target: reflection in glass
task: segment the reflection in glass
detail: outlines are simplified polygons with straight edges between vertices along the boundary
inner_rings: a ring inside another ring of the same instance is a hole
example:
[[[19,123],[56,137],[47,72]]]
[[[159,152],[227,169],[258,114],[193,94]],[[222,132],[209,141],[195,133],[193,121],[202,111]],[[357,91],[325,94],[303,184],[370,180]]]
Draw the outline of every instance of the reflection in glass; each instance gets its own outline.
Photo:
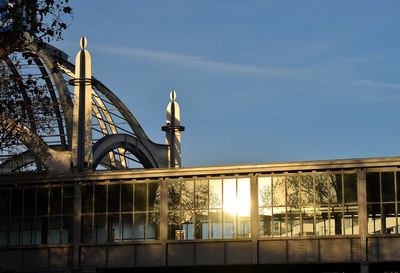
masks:
[[[82,243],[91,243],[93,239],[92,236],[92,226],[93,216],[91,215],[85,215],[83,216],[82,217],[82,230],[81,228]]]
[[[280,237],[281,236],[286,236],[287,230],[286,224],[285,207],[273,207],[272,226],[272,236]]]
[[[156,203],[159,198],[160,191],[159,190],[159,183],[148,183],[148,210],[150,211],[158,209],[156,208],[155,207]]]
[[[82,187],[82,213],[92,213],[93,211],[93,186],[91,185],[85,185],[83,186]]]
[[[208,200],[209,196],[208,187],[208,181],[206,180],[196,180],[195,183],[195,208],[198,209],[207,209],[208,207]]]
[[[49,220],[49,226],[48,243],[51,244],[59,244],[61,239],[60,228],[61,230],[61,217],[57,217],[50,217]]]
[[[379,204],[369,204],[367,205],[368,217],[368,233],[371,234],[377,234],[381,233],[382,228],[381,213],[381,208]]]
[[[283,176],[281,177],[273,177],[273,195],[272,193],[273,201],[273,206],[285,206],[286,204],[286,200],[285,196],[286,192],[285,183],[285,177]]]
[[[52,187],[50,190],[50,214],[53,215],[61,214],[61,200],[62,202],[61,193],[61,188],[59,187]]]
[[[366,174],[367,192],[367,202],[380,202],[380,174],[378,173],[368,173]]]
[[[385,234],[389,234],[396,233],[396,226],[397,226],[396,222],[396,218],[395,205],[393,204],[383,204],[382,211],[382,233]],[[382,177],[383,179],[383,174]]]
[[[130,241],[133,239],[132,220],[132,214],[122,214],[121,218],[122,236],[122,241]]]
[[[271,177],[258,177],[258,197],[259,207],[264,207],[273,205],[271,203],[272,199],[271,197],[272,191],[271,189],[272,179]]]
[[[220,179],[216,179],[218,180],[210,180],[209,183],[209,207],[212,208],[222,208],[222,180]]]
[[[33,188],[26,188],[28,189],[24,189],[24,216],[34,216],[35,212],[35,189]]]
[[[209,210],[210,231],[210,239],[218,239],[222,238],[222,210],[220,209],[217,209],[213,210]]]
[[[259,232],[260,236],[264,237],[265,236],[271,236],[271,229],[272,213],[272,209],[271,207],[267,208],[259,208]]]
[[[159,222],[160,216],[158,212],[153,212],[149,214],[149,219],[147,231],[146,239],[157,240],[159,239],[159,228],[160,224]]]
[[[345,174],[343,175],[344,197],[344,203],[348,204],[351,203],[357,203],[357,174],[353,173],[351,174]]]

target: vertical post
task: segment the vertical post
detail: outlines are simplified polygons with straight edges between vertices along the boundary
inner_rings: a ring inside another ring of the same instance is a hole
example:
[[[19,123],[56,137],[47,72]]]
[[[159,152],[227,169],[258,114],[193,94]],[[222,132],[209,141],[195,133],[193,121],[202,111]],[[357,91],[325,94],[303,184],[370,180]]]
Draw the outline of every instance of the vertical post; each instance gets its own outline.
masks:
[[[160,201],[160,238],[162,249],[161,265],[163,266],[167,265],[167,247],[166,242],[168,238],[168,190],[167,179],[165,178],[166,179],[161,179]]]
[[[86,50],[87,42],[86,37],[82,37],[80,42],[81,48],[76,57],[76,64],[74,84],[74,98],[72,144],[72,159],[71,166],[79,171],[90,169],[92,165],[92,96],[91,73],[91,58],[90,53]]]
[[[180,126],[180,109],[179,105],[176,101],[176,91],[172,90],[170,94],[170,98],[171,100],[167,107],[166,126],[162,126],[162,130],[166,132],[166,144],[169,145],[169,150],[168,157],[169,167],[172,168],[181,167],[181,132],[185,130],[184,126]]]
[[[258,204],[258,185],[257,181],[258,176],[254,174],[250,175],[251,183],[250,193],[251,199],[251,227],[252,249],[252,263],[257,265],[258,261],[258,249],[259,229],[259,225]]]
[[[74,182],[74,200],[73,221],[73,236],[72,240],[73,248],[73,267],[75,268],[79,268],[80,258],[80,252],[81,230],[81,211],[82,197],[81,186],[78,182]]]
[[[359,222],[360,246],[361,255],[360,268],[360,273],[368,273],[369,271],[368,259],[367,230],[368,221],[367,212],[367,206],[366,175],[366,170],[364,169],[357,170],[358,185],[357,190],[358,200]]]

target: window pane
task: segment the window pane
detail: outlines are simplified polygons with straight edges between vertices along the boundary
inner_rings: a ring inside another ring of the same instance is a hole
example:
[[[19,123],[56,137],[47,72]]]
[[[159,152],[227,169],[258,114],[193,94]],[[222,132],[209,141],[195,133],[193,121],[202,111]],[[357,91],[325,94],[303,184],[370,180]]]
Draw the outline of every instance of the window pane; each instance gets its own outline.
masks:
[[[208,211],[206,210],[197,210],[195,216],[195,238],[198,239],[208,239]]]
[[[168,209],[178,209],[180,204],[181,196],[181,190],[183,183],[182,181],[174,180],[169,180],[168,183]]]
[[[132,214],[123,214],[121,218],[122,222],[122,241],[129,241],[133,239],[132,220]]]
[[[177,240],[183,240],[183,230],[181,233],[180,218],[181,220],[180,212],[178,211],[173,211],[168,213],[168,239]]]
[[[148,210],[151,211],[155,210],[159,210],[160,196],[160,190],[159,183],[148,183]]]
[[[139,183],[135,184],[135,203],[134,210],[137,211],[146,211],[146,204],[147,192],[147,188],[145,183]]]
[[[34,216],[35,214],[35,189],[31,188],[27,188],[29,189],[24,189],[24,216]]]
[[[49,229],[48,240],[49,244],[58,244],[60,243],[61,235],[60,237],[61,225],[61,217],[56,216],[58,217],[50,217],[49,220]]]
[[[9,190],[4,190],[0,191],[0,217],[8,217],[9,215],[9,203],[10,201]]]
[[[216,180],[210,180],[209,183],[209,192],[210,190],[209,199],[209,207],[212,208],[222,208],[222,180],[218,179]]]
[[[96,185],[95,188],[95,212],[98,213],[102,213],[106,212],[106,186],[104,185]]]
[[[250,178],[239,178],[237,183],[237,198],[236,202],[237,206],[236,213],[240,216],[246,217],[250,217],[250,208],[251,204],[250,199]]]
[[[82,187],[82,213],[89,213],[93,212],[93,186],[91,185],[86,185]]]
[[[117,212],[119,211],[120,199],[120,185],[116,184],[113,185],[108,185],[108,212]]]
[[[328,204],[329,200],[329,193],[331,185],[331,181],[330,177],[326,174],[319,174],[315,176],[315,199],[317,204]]]
[[[371,234],[377,234],[381,233],[381,206],[378,204],[370,204],[367,206],[368,214],[368,233]]]
[[[251,225],[250,216],[240,216],[239,214],[238,219],[238,223],[237,227],[238,235],[239,238],[250,238],[251,232]]]
[[[223,182],[223,201],[224,215],[224,219],[229,214],[230,219],[232,218],[231,217],[235,216],[237,211],[238,206],[236,194],[236,179],[224,179]]]
[[[61,237],[61,243],[65,244],[70,243],[72,243],[72,235],[73,229],[72,216],[63,216],[62,218]]]
[[[283,176],[281,177],[273,177],[273,192],[272,196],[273,200],[273,206],[285,206],[286,204],[286,196],[285,181],[285,177]]]
[[[95,242],[99,243],[103,243],[106,242],[107,238],[106,233],[106,216],[104,215],[95,215],[94,221],[95,220],[94,224],[94,228]]]
[[[286,218],[286,208],[284,207],[274,207],[273,210],[272,221],[271,230],[269,236],[272,232],[272,236],[278,237],[283,236],[287,236]]]
[[[382,189],[382,201],[385,202],[394,202],[395,200],[394,173],[395,172],[383,172],[381,173]]]
[[[234,214],[229,213],[225,213],[225,211],[224,209],[224,213],[223,218],[224,216],[223,229],[224,229],[223,236],[225,238],[234,238],[235,236],[235,226],[236,218]]]
[[[63,190],[63,214],[72,214],[73,212],[74,199],[73,198],[73,192],[74,188],[72,187],[64,187]]]
[[[195,207],[198,209],[207,209],[208,207],[208,199],[209,195],[208,190],[208,180],[196,180],[195,183]]]
[[[209,233],[210,239],[218,239],[222,238],[222,211],[221,209],[217,209],[215,210],[209,210],[210,232],[209,230]]]
[[[8,229],[9,222],[9,218],[0,218],[0,246],[5,246],[7,245]]]
[[[342,235],[343,233],[342,224],[343,226],[343,207],[338,205],[339,206],[331,206],[330,209],[330,235]]]
[[[93,216],[91,215],[84,215],[86,216],[82,216],[82,242],[85,243],[90,243],[93,241],[92,232]]]
[[[16,217],[21,216],[22,208],[22,190],[12,190],[11,193],[11,215],[12,217]]]
[[[343,194],[342,181],[342,175],[340,174],[330,174],[329,177],[329,200],[330,204],[336,205],[337,204],[342,204],[343,199],[342,192]]]
[[[367,202],[380,202],[380,190],[379,173],[368,173],[366,174],[367,192]]]
[[[143,240],[145,239],[146,221],[146,214],[144,213],[135,213],[134,218],[134,239],[137,240]]]
[[[300,180],[300,186],[301,192],[300,190],[301,202],[301,206],[313,206],[314,204],[314,187],[313,176],[307,175],[303,175],[305,176],[299,176]]]
[[[50,214],[54,215],[57,214],[61,214],[61,200],[62,202],[61,193],[61,188],[59,187],[54,187],[50,189]]]
[[[181,194],[181,200],[180,207],[185,210],[194,209],[194,181],[184,181],[183,184]]]
[[[287,207],[287,221],[288,225],[287,232],[287,236],[300,236],[301,234],[300,212],[300,207]],[[275,224],[279,221],[280,228],[282,228],[283,221],[284,219],[283,213],[283,208],[279,208],[280,209],[276,212],[281,214],[277,214],[275,218],[275,210],[278,209],[278,208],[273,208],[274,211],[275,225],[274,229],[277,230],[277,224]],[[278,218],[276,217],[280,216],[280,219],[276,219]],[[281,234],[285,234],[282,231]]]
[[[259,230],[260,236],[264,237],[267,236],[271,236],[271,230],[272,212],[272,208],[270,207],[268,208],[259,208]]]
[[[20,239],[20,232],[21,222],[21,218],[11,218],[10,221],[10,231],[9,236],[10,236],[9,240],[9,244],[12,246],[14,246],[19,245]]]
[[[148,220],[148,225],[147,230],[146,239],[157,240],[159,239],[159,224],[160,214],[157,212],[153,212],[148,214],[149,219]]]
[[[300,197],[299,188],[300,190],[299,177],[297,176],[287,176],[286,181],[287,187],[287,206],[289,207],[298,208],[300,205]],[[285,205],[284,202],[283,205]]]
[[[354,206],[347,206],[345,207],[344,220],[344,234],[349,235],[354,235],[359,234],[358,215],[358,207],[353,205]]]
[[[272,200],[271,195],[272,193],[271,188],[272,178],[270,177],[258,177],[258,197],[259,207],[264,207],[273,205],[271,203]]]
[[[31,245],[32,243],[32,232],[33,218],[31,217],[25,217],[27,218],[23,218],[22,227],[22,245]]]
[[[48,188],[38,188],[37,191],[37,215],[47,215],[48,213]]]
[[[344,179],[344,184],[343,182],[344,190],[344,199],[345,197],[344,203],[357,203],[358,198],[357,197],[357,174],[353,173],[355,174],[345,174],[343,175]]]
[[[117,214],[109,214],[108,217],[108,241],[111,242],[120,242],[120,234],[119,215]]]
[[[133,209],[133,185],[131,184],[122,184],[121,187],[121,211],[125,212],[128,211],[132,211]]]
[[[384,204],[382,208],[382,233],[391,234],[396,232],[396,220],[395,205],[393,204]]]

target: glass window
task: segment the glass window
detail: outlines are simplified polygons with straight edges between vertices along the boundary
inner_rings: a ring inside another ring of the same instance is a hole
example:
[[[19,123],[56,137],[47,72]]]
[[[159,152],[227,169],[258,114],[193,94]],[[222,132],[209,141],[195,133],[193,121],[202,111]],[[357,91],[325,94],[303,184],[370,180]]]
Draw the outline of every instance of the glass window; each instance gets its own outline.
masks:
[[[157,210],[159,206],[160,200],[160,194],[159,183],[148,183],[148,210],[150,211]]]
[[[106,212],[106,186],[104,185],[96,185],[95,188],[95,213],[102,213]]]
[[[137,240],[143,240],[145,239],[146,221],[146,214],[144,213],[135,213],[134,218],[134,239]]]
[[[93,216],[91,215],[86,215],[82,216],[82,232],[81,230],[82,242],[85,243],[91,243],[93,240],[92,233],[93,229],[92,228],[93,220]]]
[[[74,198],[73,194],[74,188],[72,187],[64,187],[63,190],[63,214],[71,214],[73,213],[74,201],[73,197]]]
[[[210,239],[218,239],[222,238],[222,210],[220,209],[215,209],[213,210],[209,210],[210,232],[209,230],[209,233]]]
[[[107,238],[106,233],[106,216],[104,215],[95,215],[94,222],[94,228],[95,242],[99,243],[103,243],[106,242]],[[90,229],[91,231],[91,227],[90,225]]]
[[[380,202],[380,174],[378,173],[368,173],[366,174],[367,192],[367,202]]]
[[[125,212],[134,210],[133,209],[133,185],[131,184],[122,184],[121,187],[121,211]]]
[[[33,188],[26,188],[28,189],[24,189],[24,216],[34,216],[35,214],[35,189]]]
[[[344,181],[343,185],[344,187],[344,203],[357,203],[358,198],[357,197],[357,174],[353,173],[354,174],[345,174],[343,175]]]
[[[72,239],[73,225],[72,216],[64,216],[62,217],[61,236],[61,243],[63,244],[72,243]]]
[[[159,239],[159,229],[160,223],[159,218],[160,220],[160,214],[157,212],[153,212],[148,214],[148,225],[147,230],[146,239],[157,240]]]
[[[84,185],[82,188],[82,213],[92,213],[93,211],[93,185]]]
[[[268,208],[259,208],[259,230],[260,236],[271,236],[271,230],[272,212],[272,208],[270,207],[266,207]]]
[[[108,214],[108,241],[111,242],[119,242],[120,240],[120,232],[119,219],[119,215],[117,214]]]
[[[9,216],[9,212],[10,192],[9,190],[4,190],[0,191],[0,217],[7,217]]]
[[[132,214],[123,214],[121,218],[122,222],[122,241],[129,241],[133,239],[132,220]]]
[[[382,233],[390,234],[395,233],[396,233],[396,225],[397,227],[396,220],[396,216],[395,205],[393,204],[383,204],[382,211]]]
[[[22,190],[11,190],[11,215],[12,217],[16,217],[21,216],[22,208]]]
[[[195,238],[198,239],[207,239],[208,237],[208,213],[207,209],[203,209],[205,210],[196,210],[195,213]]]
[[[50,214],[53,215],[61,214],[61,200],[62,202],[61,193],[61,188],[59,187],[54,187],[50,189]]]
[[[394,172],[382,172],[381,175],[382,195],[382,201],[385,202],[394,202],[395,200],[395,189]]]
[[[273,200],[273,206],[285,206],[286,204],[285,193],[286,195],[285,182],[285,177],[283,176],[279,177],[273,177],[273,192],[272,196]]]
[[[134,210],[137,211],[146,211],[146,204],[147,192],[147,188],[145,183],[139,183],[135,184],[135,203]]]
[[[120,185],[118,184],[114,184],[112,185],[108,185],[108,212],[117,212],[121,209],[119,208],[120,202]]]
[[[220,179],[214,180],[216,179],[213,179],[209,181],[209,207],[212,208],[222,208],[222,180]]]
[[[206,180],[196,180],[195,183],[195,208],[198,209],[207,209],[208,207],[208,199],[209,195],[208,188],[208,181]]]
[[[272,200],[271,196],[272,192],[271,186],[272,182],[272,178],[270,177],[258,177],[258,197],[259,207],[264,207],[271,206],[272,204]]]
[[[367,205],[368,217],[368,233],[371,234],[377,234],[381,233],[381,228],[382,230],[381,223],[381,206],[378,204],[369,204]]]
[[[49,226],[48,243],[51,244],[59,244],[61,240],[61,232],[60,234],[61,228],[61,217],[57,216],[54,216],[49,218]]]

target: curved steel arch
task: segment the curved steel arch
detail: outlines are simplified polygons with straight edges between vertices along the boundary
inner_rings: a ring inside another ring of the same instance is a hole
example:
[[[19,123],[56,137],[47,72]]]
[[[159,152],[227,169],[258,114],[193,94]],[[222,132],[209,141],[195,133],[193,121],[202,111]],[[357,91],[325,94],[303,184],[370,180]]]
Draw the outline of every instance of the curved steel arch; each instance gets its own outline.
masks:
[[[97,96],[93,98],[92,104],[94,105],[93,118],[97,119],[102,138],[95,143],[92,148],[96,167],[108,153],[110,162],[114,161],[111,167],[125,168],[126,164],[124,155],[125,151],[129,151],[138,158],[141,164],[146,168],[157,168],[168,167],[168,145],[155,143],[150,140],[139,123],[134,116],[116,95],[96,78],[92,77],[93,94]],[[31,43],[27,48],[23,49],[23,53],[30,53],[33,57],[34,62],[43,78],[50,94],[57,120],[57,126],[60,136],[58,150],[50,149],[53,157],[57,157],[54,153],[58,152],[63,153],[71,151],[72,134],[72,114],[73,104],[72,99],[65,76],[74,79],[75,77],[75,66],[67,60],[69,56],[57,48],[47,44],[43,47],[39,47],[36,43]],[[30,147],[25,144],[29,152],[19,154],[16,158],[20,159],[24,162],[31,161],[32,157],[36,158],[37,164],[41,164],[36,157]],[[0,172],[5,169],[9,169],[11,157],[9,159],[0,164]],[[117,125],[118,118],[129,125],[128,131]],[[47,142],[36,133],[35,136],[40,139],[48,148],[53,146],[51,142]],[[112,116],[116,114],[110,111],[110,107],[118,112],[116,121]],[[117,163],[113,150],[117,148],[119,161]],[[106,102],[112,106],[105,106]],[[33,125],[31,129],[36,129]],[[20,164],[23,168],[24,163]]]
[[[108,135],[104,137],[95,143],[93,147],[93,169],[97,169],[96,168],[104,157],[111,151],[118,148],[122,148],[130,152],[143,164],[144,168],[157,168],[159,167],[157,162],[152,155],[148,150],[145,145],[142,144],[139,139],[134,136],[126,134],[115,134],[113,135]]]

